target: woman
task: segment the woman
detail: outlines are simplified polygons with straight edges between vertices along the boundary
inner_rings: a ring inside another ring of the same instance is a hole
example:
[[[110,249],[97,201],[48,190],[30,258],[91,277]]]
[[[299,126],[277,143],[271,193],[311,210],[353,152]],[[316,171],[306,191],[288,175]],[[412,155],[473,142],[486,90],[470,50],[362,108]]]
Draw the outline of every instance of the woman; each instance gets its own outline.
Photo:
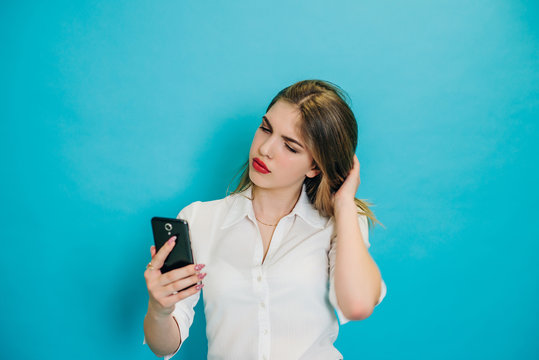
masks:
[[[174,238],[157,253],[151,246],[152,259],[145,272],[150,299],[144,323],[145,340],[155,354],[169,359],[177,352],[187,337],[194,315],[193,309],[200,297],[200,289],[204,287],[204,304],[208,345],[208,359],[343,359],[333,344],[338,334],[336,311],[341,324],[367,318],[385,296],[386,288],[376,264],[368,253],[368,226],[378,222],[366,202],[354,198],[360,182],[358,158],[354,155],[357,142],[357,122],[340,89],[330,82],[306,79],[281,90],[271,102],[254,137],[247,162],[238,187],[231,195],[219,200],[193,203],[182,209],[178,217],[189,221],[193,254],[197,263],[162,274],[159,270],[174,244]]]

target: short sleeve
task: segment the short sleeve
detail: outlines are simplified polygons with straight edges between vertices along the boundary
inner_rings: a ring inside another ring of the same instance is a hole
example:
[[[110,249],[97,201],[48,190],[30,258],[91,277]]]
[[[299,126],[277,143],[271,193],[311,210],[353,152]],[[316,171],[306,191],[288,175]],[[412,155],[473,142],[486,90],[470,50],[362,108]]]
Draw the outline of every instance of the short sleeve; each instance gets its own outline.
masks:
[[[189,222],[195,221],[194,220],[196,213],[197,206],[201,203],[200,201],[196,201],[192,203],[191,203],[183,208],[179,213],[177,216],[177,219],[182,219],[186,220]]]
[[[200,297],[200,291],[176,303],[172,315],[179,327],[181,339],[180,345],[175,352],[164,356],[164,360],[167,360],[173,357],[179,350],[189,335],[189,330],[194,320],[195,313],[194,309]],[[183,208],[177,216],[177,218],[187,220],[188,223],[194,220],[194,217],[197,201]],[[146,344],[146,340],[144,335],[143,344]]]
[[[334,274],[337,240],[335,235],[331,237],[330,249],[328,254],[329,260],[329,300],[331,304],[335,309],[341,326],[351,320],[345,317],[340,308],[337,301],[334,282]],[[366,215],[358,215],[359,224],[362,237],[367,249],[370,248],[368,229],[368,221]],[[386,284],[382,278],[381,283],[381,291],[380,296],[376,305],[380,304],[387,292]]]

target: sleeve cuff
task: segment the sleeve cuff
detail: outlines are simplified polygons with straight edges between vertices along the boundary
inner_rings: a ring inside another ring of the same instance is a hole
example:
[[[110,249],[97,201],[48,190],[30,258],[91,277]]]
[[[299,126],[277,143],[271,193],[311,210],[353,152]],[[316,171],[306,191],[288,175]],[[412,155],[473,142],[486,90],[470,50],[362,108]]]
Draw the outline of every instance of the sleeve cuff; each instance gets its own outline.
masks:
[[[378,306],[382,301],[385,297],[387,293],[387,288],[386,284],[382,278],[381,283],[381,287],[380,296],[376,305],[374,306]]]

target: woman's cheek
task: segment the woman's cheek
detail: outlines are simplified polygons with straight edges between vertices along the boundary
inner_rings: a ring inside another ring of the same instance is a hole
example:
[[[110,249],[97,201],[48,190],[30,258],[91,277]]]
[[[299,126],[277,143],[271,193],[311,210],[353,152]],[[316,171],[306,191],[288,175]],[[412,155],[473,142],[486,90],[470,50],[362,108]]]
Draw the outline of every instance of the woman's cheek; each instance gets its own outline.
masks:
[[[304,164],[300,162],[290,159],[287,161],[286,170],[287,174],[295,176],[297,176],[304,171],[303,170]]]

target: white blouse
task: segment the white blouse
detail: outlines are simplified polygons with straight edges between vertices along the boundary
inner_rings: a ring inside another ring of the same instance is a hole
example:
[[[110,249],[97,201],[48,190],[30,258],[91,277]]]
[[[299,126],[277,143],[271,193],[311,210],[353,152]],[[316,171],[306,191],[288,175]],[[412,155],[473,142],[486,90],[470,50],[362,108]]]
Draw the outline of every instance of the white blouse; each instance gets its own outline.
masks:
[[[341,353],[333,346],[339,331],[335,309],[341,325],[349,321],[342,313],[338,306],[335,293],[333,277],[336,251],[336,241],[334,229],[334,218],[323,217],[310,203],[303,184],[302,193],[292,212],[281,219],[276,227],[263,263],[263,245],[251,201],[251,187],[241,193],[230,195],[222,199],[205,202],[196,201],[182,209],[177,218],[188,220],[193,254],[196,263],[207,264],[201,272],[208,272],[204,280],[203,296],[208,346],[207,359],[253,360],[320,359],[342,359]],[[179,324],[182,345],[187,338],[194,316],[194,308],[200,297],[200,292],[176,303],[173,315]],[[369,248],[367,219],[365,215],[358,215],[360,227],[365,244]],[[386,296],[386,285],[382,279],[382,289],[378,303]],[[163,358],[168,360],[179,350]]]

